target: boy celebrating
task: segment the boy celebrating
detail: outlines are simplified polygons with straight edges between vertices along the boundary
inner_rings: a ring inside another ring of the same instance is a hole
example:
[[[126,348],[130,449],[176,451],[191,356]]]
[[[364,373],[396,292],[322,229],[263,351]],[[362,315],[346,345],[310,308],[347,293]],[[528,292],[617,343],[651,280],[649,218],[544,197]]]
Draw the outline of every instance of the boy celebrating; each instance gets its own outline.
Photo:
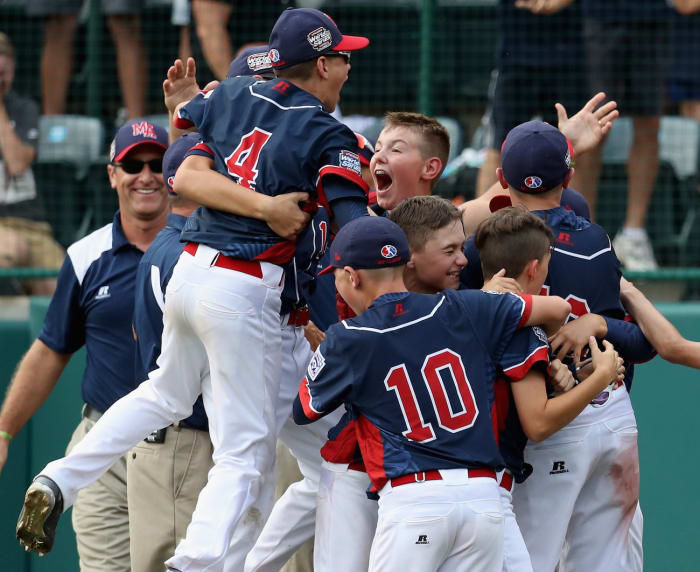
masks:
[[[459,569],[500,570],[502,562],[502,518],[494,471],[503,465],[491,430],[489,386],[517,327],[545,322],[555,329],[568,312],[567,304],[555,297],[520,297],[509,294],[446,291],[432,296],[408,293],[403,282],[403,267],[411,255],[404,235],[392,222],[371,218],[350,222],[339,234],[330,249],[337,289],[359,316],[332,326],[309,367],[293,411],[297,422],[313,422],[345,401],[356,420],[360,448],[374,488],[379,494],[379,521],[370,559],[370,570],[424,569]],[[341,367],[346,360],[351,360],[354,368]],[[419,495],[422,507],[414,506]],[[484,351],[473,352],[475,344]]]

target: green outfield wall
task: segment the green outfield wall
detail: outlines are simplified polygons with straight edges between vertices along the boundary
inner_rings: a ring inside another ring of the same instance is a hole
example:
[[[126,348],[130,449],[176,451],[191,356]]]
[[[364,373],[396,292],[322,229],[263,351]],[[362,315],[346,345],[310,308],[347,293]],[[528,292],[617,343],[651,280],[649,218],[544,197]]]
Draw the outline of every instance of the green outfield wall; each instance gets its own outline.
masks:
[[[694,423],[700,416],[700,376],[697,371],[673,365],[656,358],[649,363],[637,367],[632,397],[638,421],[642,479],[641,500],[644,516],[645,568],[650,571],[696,572],[698,553],[700,498],[695,493],[695,480],[700,472],[700,458],[696,458],[698,426]],[[80,380],[85,355],[82,351],[75,355],[48,401],[11,444],[10,457],[0,477],[0,572],[74,572],[79,569],[69,514],[61,519],[54,551],[43,558],[26,554],[15,540],[14,529],[24,490],[33,476],[49,461],[62,455],[81,413]],[[0,320],[0,345],[2,352],[0,363],[0,389],[4,390],[18,361],[39,331],[48,302],[45,298],[31,299],[28,319]],[[665,304],[658,307],[687,337],[700,340],[700,304]]]

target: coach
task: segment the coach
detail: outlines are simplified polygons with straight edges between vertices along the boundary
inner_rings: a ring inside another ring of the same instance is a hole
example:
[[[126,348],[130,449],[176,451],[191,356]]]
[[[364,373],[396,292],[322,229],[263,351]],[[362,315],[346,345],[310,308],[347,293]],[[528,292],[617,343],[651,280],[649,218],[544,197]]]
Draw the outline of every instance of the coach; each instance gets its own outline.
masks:
[[[132,367],[124,367],[135,361],[135,344],[132,334],[132,322],[136,271],[143,253],[166,223],[169,210],[168,195],[161,175],[163,154],[169,144],[166,130],[145,121],[131,121],[118,131],[112,145],[108,170],[110,184],[118,193],[119,208],[112,222],[70,246],[58,278],[58,284],[40,334],[21,361],[0,412],[0,471],[7,458],[9,439],[17,433],[48,397],[73,353],[85,344],[87,352],[87,361],[82,382],[82,418],[68,446],[68,451],[80,441],[109,406],[136,386]],[[130,563],[125,461],[123,457],[99,480],[81,492],[75,504],[72,516],[77,539],[81,571],[130,571]]]

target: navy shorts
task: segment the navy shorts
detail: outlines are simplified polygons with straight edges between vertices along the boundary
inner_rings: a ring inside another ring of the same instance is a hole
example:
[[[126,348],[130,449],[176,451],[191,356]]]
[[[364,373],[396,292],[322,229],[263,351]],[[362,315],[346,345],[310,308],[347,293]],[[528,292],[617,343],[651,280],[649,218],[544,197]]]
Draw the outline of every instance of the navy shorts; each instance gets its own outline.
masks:
[[[585,73],[581,66],[553,67],[540,67],[520,65],[506,66],[493,72],[489,93],[491,112],[487,144],[492,148],[499,150],[508,132],[517,125],[530,120],[534,117],[539,117],[553,125],[557,125],[557,118],[554,104],[558,102],[564,106],[570,116],[576,113],[590,97],[586,88]]]
[[[666,72],[669,62],[668,35],[668,22],[601,22],[587,18],[584,22],[584,32],[589,86],[592,92],[605,91],[608,99],[617,101],[620,111],[626,115],[645,117],[658,116],[662,114],[666,87]]]

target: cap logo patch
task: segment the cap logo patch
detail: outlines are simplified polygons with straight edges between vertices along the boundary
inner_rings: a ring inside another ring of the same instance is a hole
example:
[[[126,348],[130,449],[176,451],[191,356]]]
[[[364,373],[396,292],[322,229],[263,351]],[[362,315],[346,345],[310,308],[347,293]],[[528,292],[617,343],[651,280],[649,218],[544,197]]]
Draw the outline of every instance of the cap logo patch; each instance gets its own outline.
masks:
[[[541,178],[540,178],[536,176],[530,176],[525,178],[524,182],[525,186],[532,189],[536,189],[542,186],[543,183]]]
[[[565,163],[567,168],[570,168],[571,166],[571,155],[570,150],[567,150],[567,152],[565,158]]]
[[[393,245],[384,245],[381,250],[381,254],[384,258],[389,259],[396,257],[398,253],[397,248]]]
[[[174,176],[169,176],[167,182],[169,187],[172,188],[174,187]]]
[[[272,64],[273,63],[279,62],[280,58],[278,50],[272,48],[269,52],[269,58]]]
[[[250,70],[257,71],[271,67],[271,58],[269,53],[257,53],[247,56],[247,64]]]
[[[346,150],[342,150],[339,155],[339,166],[352,171],[358,175],[361,175],[361,165],[359,155]]]
[[[330,30],[324,27],[320,27],[307,34],[307,40],[313,49],[317,51],[322,51],[332,46],[332,36]]]
[[[145,121],[142,121],[137,123],[132,124],[132,135],[135,137],[140,136],[153,139],[157,139],[157,136],[155,132],[153,125]]]

